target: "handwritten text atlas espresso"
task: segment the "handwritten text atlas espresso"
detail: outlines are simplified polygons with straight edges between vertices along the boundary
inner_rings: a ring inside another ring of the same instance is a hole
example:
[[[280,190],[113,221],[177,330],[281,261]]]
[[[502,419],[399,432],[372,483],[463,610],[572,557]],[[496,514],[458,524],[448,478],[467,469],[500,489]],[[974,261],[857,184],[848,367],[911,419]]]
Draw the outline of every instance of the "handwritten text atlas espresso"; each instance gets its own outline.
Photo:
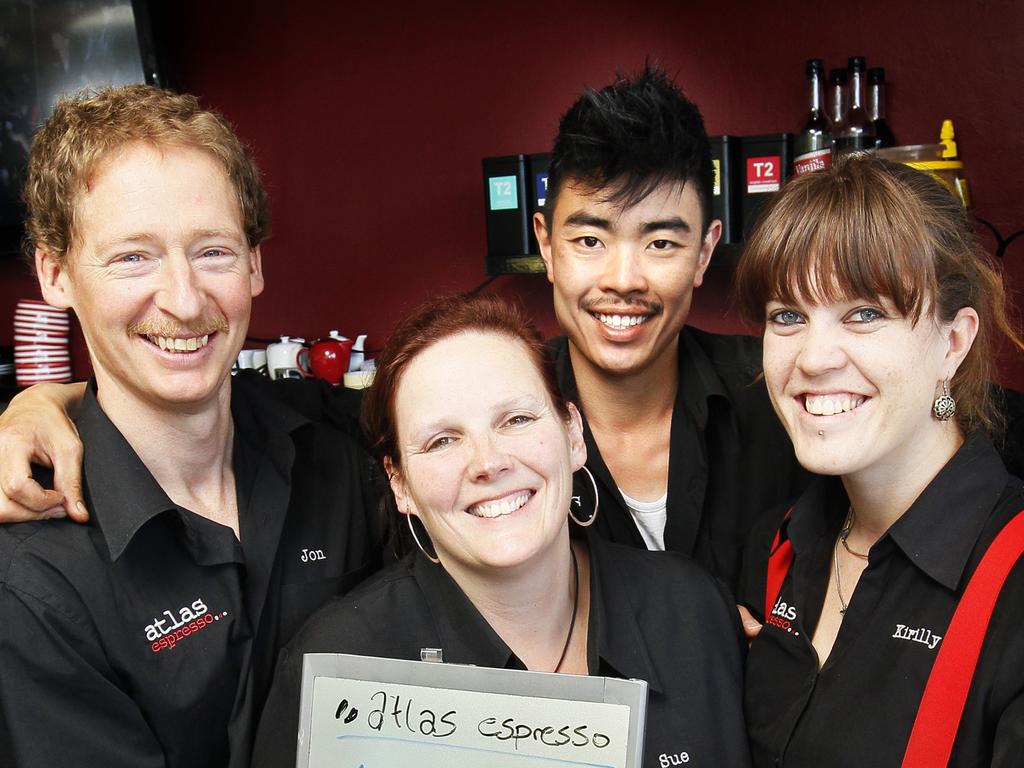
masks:
[[[476,721],[476,732],[482,737],[506,742],[510,740],[517,751],[524,742],[554,747],[595,747],[601,750],[610,744],[611,738],[586,724],[556,724],[526,723],[511,717],[489,715]],[[459,729],[459,714],[454,708],[441,713],[428,708],[417,707],[412,698],[379,690],[369,697],[373,706],[366,714],[366,724],[373,730],[380,732],[398,730],[441,739],[453,736]],[[335,714],[336,719],[344,718],[346,725],[356,720],[358,709],[349,710],[347,700],[341,700]]]

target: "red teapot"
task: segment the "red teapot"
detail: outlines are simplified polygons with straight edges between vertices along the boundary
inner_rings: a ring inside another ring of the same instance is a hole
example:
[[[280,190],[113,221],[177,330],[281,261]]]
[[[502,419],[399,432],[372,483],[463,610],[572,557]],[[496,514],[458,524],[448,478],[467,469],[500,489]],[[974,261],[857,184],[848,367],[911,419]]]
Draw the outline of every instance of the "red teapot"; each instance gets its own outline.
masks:
[[[319,339],[312,345],[309,355],[310,366],[314,377],[336,385],[342,383],[345,372],[348,370],[353,341],[343,336],[336,330],[331,330],[328,338]]]

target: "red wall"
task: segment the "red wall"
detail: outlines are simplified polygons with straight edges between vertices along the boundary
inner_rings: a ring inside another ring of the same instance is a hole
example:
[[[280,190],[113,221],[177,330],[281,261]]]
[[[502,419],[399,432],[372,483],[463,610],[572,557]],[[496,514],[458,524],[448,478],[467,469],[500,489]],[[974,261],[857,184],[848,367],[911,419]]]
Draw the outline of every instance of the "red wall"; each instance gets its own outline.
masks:
[[[1024,103],[1013,89],[1024,64],[1024,5],[1014,0],[939,0],[926,5],[875,0],[850,3],[535,2],[503,3],[300,3],[181,0],[153,5],[175,84],[225,113],[256,151],[271,193],[275,233],[263,248],[268,290],[257,301],[251,334],[268,337],[286,332],[311,338],[337,327],[347,334],[369,331],[371,346],[378,346],[402,311],[434,292],[471,288],[485,280],[481,157],[547,150],[561,114],[585,84],[603,86],[617,70],[635,71],[647,57],[661,61],[703,109],[710,133],[749,134],[798,129],[804,101],[803,60],[823,56],[827,67],[843,66],[852,53],[888,70],[890,123],[901,143],[933,142],[943,117],[953,117],[977,212],[1008,233],[1024,226]],[[726,313],[728,273],[720,270],[698,291],[692,323],[726,331],[739,327]],[[523,298],[547,333],[555,333],[547,282],[542,276],[499,277],[492,290]],[[36,291],[11,263],[0,266],[0,309]],[[1023,237],[1008,249],[1005,268],[1011,288],[1024,288]],[[1003,381],[1024,389],[1024,354],[1002,364]],[[0,342],[10,343],[9,324],[2,322]]]

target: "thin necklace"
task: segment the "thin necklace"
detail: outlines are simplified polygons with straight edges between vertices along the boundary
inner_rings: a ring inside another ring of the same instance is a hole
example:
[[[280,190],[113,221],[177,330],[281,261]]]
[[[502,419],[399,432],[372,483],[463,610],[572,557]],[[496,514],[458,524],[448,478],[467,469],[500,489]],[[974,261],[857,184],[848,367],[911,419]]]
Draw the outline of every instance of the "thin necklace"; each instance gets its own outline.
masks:
[[[838,544],[839,538],[834,546],[834,568],[836,584],[836,592],[841,605],[840,614],[844,615],[848,607],[846,600],[844,599],[841,582],[839,562],[839,551]]]
[[[843,616],[848,608],[848,604],[844,597],[842,587],[839,560],[839,544],[842,543],[844,549],[850,554],[860,559],[865,561],[869,560],[869,555],[852,550],[847,543],[847,538],[854,524],[854,512],[851,505],[848,510],[848,514],[843,526],[834,546],[834,568],[837,594],[841,607],[839,612]]]
[[[854,511],[850,505],[846,520],[840,533],[839,540],[848,553],[865,561],[869,559],[869,555],[865,553],[857,552],[850,547],[847,540],[852,530],[855,520]]]
[[[572,559],[574,574],[574,597],[573,606],[567,636],[561,653],[557,663],[552,671],[557,672],[564,662],[570,643],[573,634],[579,603],[579,568],[577,558],[571,544],[570,545],[570,552]]]

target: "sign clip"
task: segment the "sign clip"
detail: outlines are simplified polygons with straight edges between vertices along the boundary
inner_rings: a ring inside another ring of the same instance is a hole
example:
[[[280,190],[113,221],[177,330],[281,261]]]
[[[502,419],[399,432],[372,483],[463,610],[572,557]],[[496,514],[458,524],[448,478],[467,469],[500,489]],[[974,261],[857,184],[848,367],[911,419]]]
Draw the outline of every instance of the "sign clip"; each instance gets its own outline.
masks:
[[[443,649],[439,648],[420,648],[420,660],[426,662],[439,663],[443,663]]]

